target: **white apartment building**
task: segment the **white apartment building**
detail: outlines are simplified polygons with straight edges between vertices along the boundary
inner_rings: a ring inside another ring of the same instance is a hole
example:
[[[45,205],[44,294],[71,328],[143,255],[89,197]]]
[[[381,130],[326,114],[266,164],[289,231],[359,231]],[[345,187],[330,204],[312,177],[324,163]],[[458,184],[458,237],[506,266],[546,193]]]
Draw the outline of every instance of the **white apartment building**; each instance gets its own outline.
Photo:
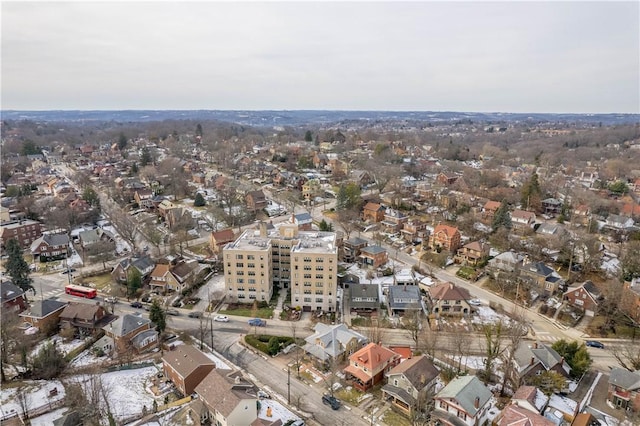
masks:
[[[337,296],[337,255],[336,236],[335,232],[299,231],[296,224],[287,222],[274,229],[267,229],[266,223],[261,223],[258,230],[247,230],[234,242],[224,247],[223,252],[227,295],[232,299],[247,303],[257,300],[270,300],[275,284],[284,289],[291,288],[291,306],[299,306],[305,311],[323,310],[332,312],[336,310]]]

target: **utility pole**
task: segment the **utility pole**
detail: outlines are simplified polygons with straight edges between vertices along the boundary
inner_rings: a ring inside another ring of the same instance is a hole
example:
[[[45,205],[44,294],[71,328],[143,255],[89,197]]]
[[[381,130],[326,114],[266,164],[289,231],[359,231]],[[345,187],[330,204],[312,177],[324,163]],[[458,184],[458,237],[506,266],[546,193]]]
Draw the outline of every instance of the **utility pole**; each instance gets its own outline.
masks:
[[[287,381],[288,399],[288,405],[290,405],[290,367],[288,364],[287,372],[288,372],[287,377]]]

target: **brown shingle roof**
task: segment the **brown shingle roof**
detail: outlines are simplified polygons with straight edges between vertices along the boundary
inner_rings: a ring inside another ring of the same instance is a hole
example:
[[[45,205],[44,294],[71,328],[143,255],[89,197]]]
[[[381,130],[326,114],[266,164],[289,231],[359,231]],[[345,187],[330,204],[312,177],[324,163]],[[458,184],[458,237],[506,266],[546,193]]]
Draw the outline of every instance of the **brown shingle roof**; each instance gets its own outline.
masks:
[[[196,348],[190,345],[179,345],[173,350],[165,353],[162,359],[164,364],[165,363],[170,366],[183,378],[187,377],[201,365],[211,365],[215,366],[215,363],[203,353]]]
[[[393,368],[387,375],[402,374],[413,384],[416,389],[421,389],[439,375],[439,372],[433,364],[425,355],[421,355],[402,362]]]
[[[468,300],[471,298],[469,292],[464,288],[456,286],[453,283],[447,282],[438,285],[430,289],[430,295],[432,299],[437,300]]]
[[[208,374],[196,388],[195,391],[201,398],[208,407],[214,408],[222,414],[226,419],[243,399],[256,399],[243,391],[234,390],[232,385],[225,375],[229,373],[229,370],[224,370],[214,369]]]

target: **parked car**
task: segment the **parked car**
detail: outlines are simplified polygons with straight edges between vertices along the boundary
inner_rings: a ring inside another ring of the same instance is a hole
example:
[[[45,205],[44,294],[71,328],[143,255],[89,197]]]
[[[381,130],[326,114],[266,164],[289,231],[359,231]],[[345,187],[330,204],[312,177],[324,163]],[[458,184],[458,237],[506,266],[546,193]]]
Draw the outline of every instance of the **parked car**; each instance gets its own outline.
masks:
[[[105,300],[106,303],[117,303],[118,301],[117,297],[113,296],[109,297],[106,297]]]
[[[257,396],[261,399],[270,399],[271,397],[267,392],[260,390],[257,392]]]
[[[604,349],[605,348],[604,344],[598,341],[589,340],[585,342],[585,344],[586,346],[591,347]]]
[[[69,268],[60,273],[64,275],[66,274],[75,272],[77,270],[74,268]]]
[[[228,322],[229,320],[229,318],[227,316],[223,315],[217,315],[214,317],[214,321],[223,322]]]
[[[130,306],[136,308],[142,308],[143,306],[143,304],[142,303],[138,301],[135,301],[131,303]]]
[[[248,324],[251,326],[257,326],[262,327],[266,326],[266,321],[262,319],[258,318],[253,318],[248,321]]]
[[[165,312],[167,315],[178,316],[180,315],[179,311],[175,309],[167,309]]]
[[[187,315],[191,318],[201,318],[203,316],[203,312],[199,311],[194,311],[192,312],[191,312]]]
[[[478,306],[482,305],[482,302],[478,299],[471,299],[470,301],[469,299],[469,304],[474,306]]]
[[[330,405],[333,410],[338,410],[340,407],[340,402],[333,396],[325,394],[322,397],[323,404]]]

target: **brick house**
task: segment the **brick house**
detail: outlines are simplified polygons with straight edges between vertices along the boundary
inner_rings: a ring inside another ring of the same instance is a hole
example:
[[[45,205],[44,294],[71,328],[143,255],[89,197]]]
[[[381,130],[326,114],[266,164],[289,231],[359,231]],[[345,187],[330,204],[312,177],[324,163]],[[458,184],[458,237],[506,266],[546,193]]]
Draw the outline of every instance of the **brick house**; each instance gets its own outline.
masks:
[[[163,371],[166,377],[170,379],[181,393],[186,396],[191,395],[195,389],[212,370],[215,369],[215,362],[208,357],[202,352],[193,346],[189,345],[177,345],[174,350],[166,352],[162,358],[163,367]]]
[[[609,377],[607,398],[615,407],[636,412],[640,412],[640,370],[632,372],[622,368],[613,368]]]
[[[22,289],[15,285],[10,281],[2,281],[0,284],[0,295],[2,310],[2,316],[8,315],[12,313],[19,313],[25,310],[28,306],[28,304],[25,293]]]
[[[342,261],[349,263],[356,262],[361,253],[361,249],[368,246],[368,241],[364,239],[356,237],[352,237],[345,241],[344,240],[343,249]]]
[[[564,293],[563,298],[565,300],[571,305],[581,309],[585,312],[585,315],[594,316],[599,304],[601,298],[601,294],[597,287],[590,281],[585,281],[584,283],[571,287]]]
[[[385,216],[385,208],[381,205],[377,203],[367,202],[363,208],[362,215],[362,220],[366,222],[376,223],[384,220]]]
[[[460,247],[461,241],[461,235],[458,229],[447,225],[440,224],[435,227],[433,234],[429,236],[429,245],[434,251],[439,249],[448,251],[454,253]]]
[[[495,214],[498,209],[501,205],[501,203],[497,201],[488,200],[484,205],[482,209],[482,216],[484,220],[488,222],[492,222]]]
[[[383,400],[391,400],[392,404],[403,412],[408,415],[420,405],[421,401],[425,401],[427,397],[434,389],[439,375],[439,371],[425,355],[421,355],[406,360],[397,365],[386,374],[387,383],[382,388]]]
[[[33,242],[42,236],[44,227],[42,223],[36,221],[23,219],[14,221],[2,223],[0,227],[0,248],[5,249],[7,242],[11,239],[16,239],[18,242],[21,248],[25,249],[30,247]]]
[[[267,201],[264,193],[260,190],[256,191],[252,191],[246,194],[245,199],[248,209],[254,212],[264,209],[267,205]]]
[[[31,326],[36,327],[40,330],[45,331],[57,329],[60,315],[67,304],[68,303],[52,299],[46,299],[44,300],[39,300],[32,303],[28,310],[24,311],[20,315],[24,322],[29,323]]]
[[[623,288],[623,300],[625,300],[625,303],[621,304],[620,308],[628,315],[636,320],[640,322],[640,278],[636,278],[631,281],[625,281]]]
[[[228,228],[223,230],[212,232],[210,236],[209,247],[215,254],[219,254],[224,246],[229,243],[233,242],[236,238],[233,230]]]
[[[360,249],[360,254],[358,260],[361,266],[364,267],[376,269],[387,263],[388,259],[388,254],[386,249],[380,246],[368,246]]]
[[[349,365],[343,370],[347,381],[350,381],[353,386],[364,392],[378,383],[383,380],[385,374],[393,369],[400,361],[400,355],[378,343],[369,343],[369,344],[351,355],[349,358]]]
[[[402,236],[404,240],[410,243],[415,242],[419,242],[423,241],[428,237],[427,222],[415,219],[410,219],[404,223],[402,228],[400,231]]]
[[[488,258],[490,249],[489,245],[487,243],[480,241],[475,241],[465,245],[456,251],[455,261],[462,264],[475,266],[479,264],[484,259]]]
[[[428,292],[431,304],[431,311],[437,315],[468,315],[471,311],[471,306],[468,304],[471,297],[467,289],[455,285],[449,282],[445,282],[429,288]]]
[[[93,304],[71,302],[65,306],[59,317],[61,328],[67,328],[71,327],[75,328],[80,335],[90,335],[105,326],[112,321],[116,319],[115,316],[108,314],[104,308],[99,303]]]
[[[158,345],[158,332],[153,328],[150,320],[137,315],[125,314],[103,328],[105,335],[113,340],[113,346],[118,354],[122,354],[132,349],[137,353],[141,353]]]
[[[408,216],[398,210],[392,209],[387,209],[384,214],[384,221],[380,222],[386,232],[390,233],[394,233],[399,232],[403,228],[403,224],[408,220]]]
[[[434,409],[431,416],[442,425],[453,426],[459,426],[463,425],[468,426],[483,425],[487,420],[487,413],[490,407],[490,402],[492,395],[491,391],[474,375],[469,375],[455,378],[446,385],[434,398]]]

